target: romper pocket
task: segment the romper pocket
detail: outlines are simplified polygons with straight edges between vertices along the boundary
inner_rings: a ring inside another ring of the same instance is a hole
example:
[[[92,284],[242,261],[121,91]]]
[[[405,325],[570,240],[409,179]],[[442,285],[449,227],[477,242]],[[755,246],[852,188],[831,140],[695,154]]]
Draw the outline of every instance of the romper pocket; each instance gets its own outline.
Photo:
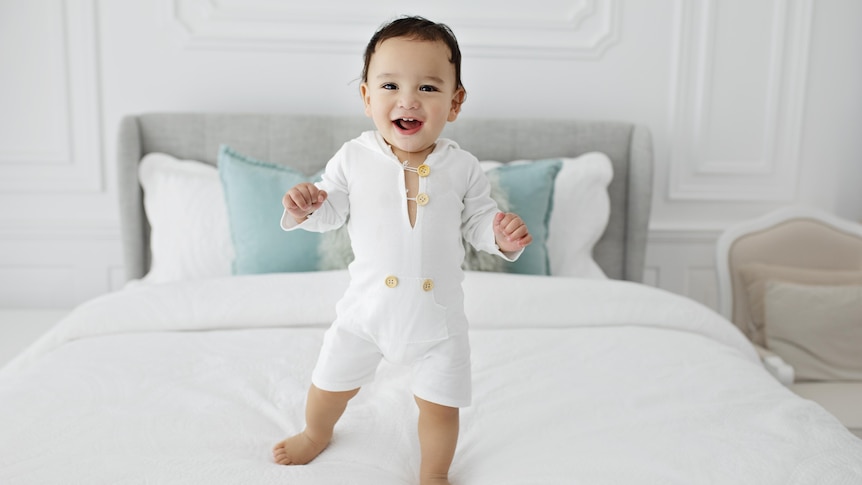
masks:
[[[395,287],[387,287],[383,281],[357,303],[362,309],[357,308],[365,321],[360,323],[367,333],[380,343],[395,344],[429,342],[443,340],[449,337],[449,331],[447,323],[447,309],[436,301],[433,289],[427,290],[423,289],[424,278],[402,278]]]

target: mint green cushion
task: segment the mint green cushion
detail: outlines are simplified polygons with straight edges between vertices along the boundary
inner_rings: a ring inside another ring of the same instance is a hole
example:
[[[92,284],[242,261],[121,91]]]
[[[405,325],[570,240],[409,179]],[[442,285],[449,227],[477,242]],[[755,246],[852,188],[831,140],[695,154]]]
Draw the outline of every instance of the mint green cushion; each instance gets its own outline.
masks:
[[[283,212],[282,199],[285,192],[298,183],[319,180],[320,174],[309,177],[294,169],[245,156],[223,145],[218,153],[218,168],[224,191],[231,234],[236,256],[232,266],[234,274],[250,274],[280,272],[296,272],[344,268],[352,258],[346,231],[341,230],[323,234],[301,230],[286,232],[281,229],[280,220]],[[533,243],[527,247],[518,260],[512,263],[503,262],[501,270],[512,273],[550,275],[546,244],[555,178],[562,166],[562,160],[550,159],[521,164],[505,164],[486,172],[493,186],[492,197],[501,197],[501,209],[517,213],[525,221],[533,237]]]
[[[486,172],[493,185],[497,185],[508,202],[508,211],[518,214],[525,222],[533,238],[532,244],[526,248],[517,261],[503,263],[504,272],[523,274],[550,275],[550,269],[546,245],[550,215],[553,208],[553,196],[555,179],[563,165],[560,159],[548,159],[522,163],[504,164]]]
[[[281,229],[280,220],[283,212],[282,199],[285,192],[298,183],[313,180],[293,168],[257,160],[240,154],[226,146],[221,146],[218,155],[218,169],[224,192],[231,234],[236,256],[232,268],[234,274],[247,274],[314,271],[318,269],[318,247],[321,234],[301,230],[288,232]]]

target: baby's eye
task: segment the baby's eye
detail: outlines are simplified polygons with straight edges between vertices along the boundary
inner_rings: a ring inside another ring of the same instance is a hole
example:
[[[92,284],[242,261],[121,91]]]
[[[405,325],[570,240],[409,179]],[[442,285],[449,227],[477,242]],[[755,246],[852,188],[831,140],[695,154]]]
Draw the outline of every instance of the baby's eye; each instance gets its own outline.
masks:
[[[381,88],[385,90],[393,90],[397,89],[397,86],[393,83],[386,83],[382,85]]]
[[[434,92],[439,90],[434,86],[430,85],[423,85],[421,86],[420,86],[419,90],[425,92]]]

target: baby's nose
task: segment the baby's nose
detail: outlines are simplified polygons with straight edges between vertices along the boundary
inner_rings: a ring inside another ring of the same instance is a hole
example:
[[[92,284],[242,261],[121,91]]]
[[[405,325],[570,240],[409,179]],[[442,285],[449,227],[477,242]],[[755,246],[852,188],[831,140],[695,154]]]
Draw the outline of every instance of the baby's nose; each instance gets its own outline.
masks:
[[[414,94],[410,93],[403,93],[399,100],[399,107],[405,109],[414,109],[418,108],[418,99]]]

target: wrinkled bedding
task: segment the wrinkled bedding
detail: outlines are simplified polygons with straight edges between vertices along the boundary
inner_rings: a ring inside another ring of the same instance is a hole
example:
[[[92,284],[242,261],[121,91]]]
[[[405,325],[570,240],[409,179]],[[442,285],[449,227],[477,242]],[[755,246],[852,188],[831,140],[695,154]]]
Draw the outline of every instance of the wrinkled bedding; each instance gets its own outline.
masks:
[[[305,394],[324,331],[334,317],[334,305],[348,284],[346,272],[258,275],[152,285],[138,284],[83,304],[0,372],[0,484],[413,484],[418,474],[417,410],[409,392],[409,370],[383,362],[376,379],[352,401],[329,448],[307,467],[283,467],[271,463],[271,445],[302,428]],[[474,404],[462,411],[461,438],[450,476],[455,484],[759,484],[862,483],[862,443],[817,404],[797,397],[776,382],[760,365],[755,352],[734,326],[710,310],[690,300],[648,286],[618,281],[468,273],[464,285],[473,346]]]

